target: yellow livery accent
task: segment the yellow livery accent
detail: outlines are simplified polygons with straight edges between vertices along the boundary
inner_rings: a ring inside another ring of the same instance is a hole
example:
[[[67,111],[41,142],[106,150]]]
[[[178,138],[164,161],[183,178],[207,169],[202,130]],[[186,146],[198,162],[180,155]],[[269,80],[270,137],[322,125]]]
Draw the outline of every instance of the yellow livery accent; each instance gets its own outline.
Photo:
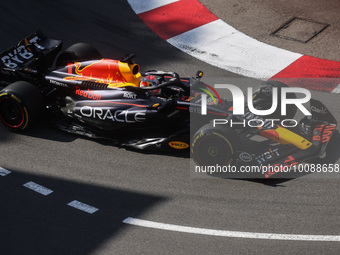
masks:
[[[309,148],[312,144],[311,142],[299,135],[283,127],[279,126],[278,127],[278,128],[274,130],[275,129],[269,130],[265,130],[261,131],[261,135],[270,139],[278,142],[284,144],[291,144],[302,150]]]
[[[185,149],[189,148],[189,145],[186,143],[178,141],[172,141],[168,143],[170,147],[174,148],[175,149]]]
[[[139,86],[139,84],[141,80],[141,75],[139,72],[139,65],[137,64],[131,64],[119,61],[118,60],[118,64],[119,70],[121,74],[124,78],[127,83],[132,83],[136,85],[134,86]]]
[[[133,83],[119,82],[114,83],[108,84],[108,88],[115,89],[113,88],[118,88],[122,87],[129,86],[137,87],[138,86]]]

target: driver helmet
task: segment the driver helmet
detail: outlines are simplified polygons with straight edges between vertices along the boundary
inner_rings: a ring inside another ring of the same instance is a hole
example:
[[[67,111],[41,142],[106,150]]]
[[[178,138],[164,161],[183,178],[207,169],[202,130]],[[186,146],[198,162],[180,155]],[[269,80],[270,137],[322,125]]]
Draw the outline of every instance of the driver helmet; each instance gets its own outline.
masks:
[[[159,85],[160,83],[156,76],[150,75],[146,75],[148,76],[141,77],[140,87],[155,87]],[[160,94],[160,89],[156,89],[154,90],[150,90],[149,93],[152,94]]]

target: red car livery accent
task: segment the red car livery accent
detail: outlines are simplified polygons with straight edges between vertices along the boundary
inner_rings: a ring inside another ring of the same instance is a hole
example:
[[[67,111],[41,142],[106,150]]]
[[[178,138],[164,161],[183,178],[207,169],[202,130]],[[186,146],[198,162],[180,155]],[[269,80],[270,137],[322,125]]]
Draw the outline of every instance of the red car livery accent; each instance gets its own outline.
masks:
[[[79,95],[80,96],[88,98],[94,100],[101,100],[102,94],[101,92],[95,91],[89,89],[85,90],[83,90],[79,87],[76,86],[75,94]]]
[[[127,63],[123,63],[118,60],[106,59],[100,59],[100,60],[81,62],[77,62],[68,64],[68,73],[72,76],[65,77],[64,80],[76,80],[91,81],[99,83],[104,83],[109,85],[109,87],[137,86],[139,86],[141,76],[139,72],[134,71],[136,64],[130,65]]]

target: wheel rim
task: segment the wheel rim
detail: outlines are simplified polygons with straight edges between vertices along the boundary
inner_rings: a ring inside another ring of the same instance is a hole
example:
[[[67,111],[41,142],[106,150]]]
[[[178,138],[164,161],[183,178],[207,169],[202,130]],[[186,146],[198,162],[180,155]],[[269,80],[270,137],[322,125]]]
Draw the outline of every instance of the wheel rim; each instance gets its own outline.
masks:
[[[21,106],[17,101],[12,99],[13,98],[4,98],[0,99],[0,119],[1,119],[3,123],[12,128],[17,128],[21,126],[24,122],[25,118],[25,115],[23,110]]]
[[[205,166],[214,166],[218,165],[222,166],[227,165],[230,163],[231,157],[231,150],[228,143],[223,139],[220,137],[213,136],[209,136],[202,139],[197,145],[195,152],[199,164]]]
[[[219,153],[219,149],[215,146],[211,146],[208,148],[208,152],[209,156],[213,157],[217,157]]]

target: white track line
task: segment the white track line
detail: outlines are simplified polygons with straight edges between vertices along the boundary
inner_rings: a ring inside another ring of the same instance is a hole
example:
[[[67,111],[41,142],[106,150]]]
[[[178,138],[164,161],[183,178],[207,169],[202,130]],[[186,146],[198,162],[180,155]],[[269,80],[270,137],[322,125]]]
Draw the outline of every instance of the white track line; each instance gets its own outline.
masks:
[[[0,168],[0,176],[5,176],[11,173],[12,172],[8,170],[1,167]]]
[[[23,186],[36,192],[45,196],[49,195],[50,194],[54,191],[52,190],[47,188],[36,183],[32,182],[29,182],[23,185]]]
[[[301,235],[281,234],[265,233],[245,232],[235,231],[219,230],[200,228],[191,227],[169,224],[162,223],[139,219],[128,217],[122,222],[128,224],[133,225],[150,228],[164,230],[180,232],[195,234],[208,235],[213,236],[228,237],[245,238],[254,239],[277,240],[302,241],[327,241],[340,242],[340,236],[330,235]]]
[[[171,38],[167,40],[170,44],[186,53],[203,61],[231,72],[250,77],[261,79],[268,79],[287,67],[303,55],[282,49],[263,43],[248,36],[219,19]]]
[[[173,3],[178,1],[180,0],[161,0],[163,1],[155,0],[128,0],[128,1],[132,7],[133,6],[135,13],[138,14],[152,10],[168,4]]]
[[[99,210],[99,209],[94,207],[78,201],[76,200],[73,201],[67,204],[70,206],[79,210],[86,212],[90,214],[92,214]]]

